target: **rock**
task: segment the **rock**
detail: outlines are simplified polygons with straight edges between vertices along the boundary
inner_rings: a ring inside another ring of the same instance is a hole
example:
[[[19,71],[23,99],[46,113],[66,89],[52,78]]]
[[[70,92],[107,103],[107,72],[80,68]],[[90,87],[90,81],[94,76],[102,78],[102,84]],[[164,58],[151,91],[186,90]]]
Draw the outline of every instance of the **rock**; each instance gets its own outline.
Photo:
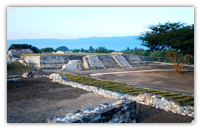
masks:
[[[174,113],[177,113],[176,109],[172,109],[173,114]]]
[[[51,81],[60,83],[62,84],[65,84],[68,79],[64,76],[60,76],[60,75],[56,73],[52,73],[49,77],[49,79],[54,79]],[[69,85],[71,85],[70,82]],[[73,86],[73,85],[72,84],[72,86]]]
[[[144,94],[146,98],[151,99],[151,96],[154,95],[150,93],[146,93]]]
[[[62,72],[67,71],[82,71],[82,65],[80,60],[70,60],[68,63],[63,65],[61,70]]]
[[[60,77],[60,75],[56,73],[52,73],[49,77],[49,79],[55,79]]]
[[[135,99],[137,99],[137,101],[143,102],[144,100],[145,99],[139,96]]]
[[[32,77],[33,77],[33,76],[32,72],[25,72],[24,74],[23,72],[23,75],[20,75],[25,78]]]
[[[176,108],[177,113],[182,113],[183,111],[183,107],[180,107],[180,106]]]
[[[165,109],[163,110],[168,111],[172,109],[171,105],[165,106]]]
[[[183,111],[186,115],[190,114],[188,110],[186,109],[183,110]]]
[[[120,100],[116,102],[116,105],[121,105],[122,104],[122,100]]]

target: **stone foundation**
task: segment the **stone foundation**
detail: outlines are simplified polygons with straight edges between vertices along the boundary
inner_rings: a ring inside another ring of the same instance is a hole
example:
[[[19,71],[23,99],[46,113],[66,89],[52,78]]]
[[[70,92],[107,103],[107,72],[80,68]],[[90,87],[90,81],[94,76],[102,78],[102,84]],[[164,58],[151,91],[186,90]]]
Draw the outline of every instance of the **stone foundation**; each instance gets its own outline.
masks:
[[[28,66],[36,68],[51,69],[61,69],[63,65],[68,63],[71,60],[80,60],[82,65],[82,68],[87,69],[101,69],[106,68],[125,67],[129,67],[132,65],[140,65],[144,63],[145,62],[145,58],[143,56],[125,55],[43,55],[39,56],[20,56],[20,58],[24,60]]]
[[[116,101],[112,101],[105,103],[104,103],[91,107],[85,108],[81,110],[76,110],[75,112],[66,114],[67,115],[61,115],[54,118],[47,118],[47,123],[134,123],[132,122],[136,123],[136,119],[135,121],[136,115],[136,101],[128,100],[114,100]]]

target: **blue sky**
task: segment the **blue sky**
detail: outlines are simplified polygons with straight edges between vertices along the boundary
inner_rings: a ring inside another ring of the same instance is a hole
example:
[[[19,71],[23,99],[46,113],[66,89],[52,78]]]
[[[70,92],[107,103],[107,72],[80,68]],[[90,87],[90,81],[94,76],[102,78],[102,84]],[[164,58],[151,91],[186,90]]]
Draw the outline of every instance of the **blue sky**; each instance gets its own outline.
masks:
[[[72,39],[92,37],[105,37],[122,36],[126,36],[139,35],[140,33],[149,30],[146,28],[150,25],[155,25],[159,23],[170,22],[183,22],[189,24],[194,24],[194,7],[7,7],[7,40],[18,39],[43,39],[47,38],[64,39]]]

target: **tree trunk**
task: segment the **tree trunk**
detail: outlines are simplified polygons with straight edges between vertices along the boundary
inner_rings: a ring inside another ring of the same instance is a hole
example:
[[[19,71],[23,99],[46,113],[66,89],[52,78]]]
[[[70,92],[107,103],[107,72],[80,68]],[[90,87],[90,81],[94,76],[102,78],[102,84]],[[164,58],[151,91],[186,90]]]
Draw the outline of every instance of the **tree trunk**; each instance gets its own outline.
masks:
[[[186,58],[185,58],[181,64],[180,65],[181,58],[181,54],[179,54],[179,58],[178,56],[178,52],[176,50],[174,53],[174,57],[172,56],[170,50],[165,50],[167,53],[167,58],[171,61],[172,61],[176,72],[179,73],[180,71],[183,67],[187,61],[187,60],[190,56],[192,54],[187,54]],[[177,57],[178,58],[178,62],[175,61],[177,61]]]

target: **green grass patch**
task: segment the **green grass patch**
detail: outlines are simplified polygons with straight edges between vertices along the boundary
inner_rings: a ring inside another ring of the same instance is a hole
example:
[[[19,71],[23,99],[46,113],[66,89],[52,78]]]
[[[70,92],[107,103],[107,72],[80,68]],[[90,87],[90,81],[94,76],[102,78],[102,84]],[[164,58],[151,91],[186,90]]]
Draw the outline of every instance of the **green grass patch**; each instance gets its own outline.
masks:
[[[184,104],[191,106],[194,106],[194,101],[191,101]]]
[[[36,70],[36,69],[26,66],[23,65],[19,62],[15,62],[7,64],[7,71],[8,73],[13,72],[27,71]]]
[[[194,97],[191,97],[191,96],[178,93],[171,93],[168,91],[163,91],[151,89],[140,88],[136,87],[130,87],[130,85],[123,83],[121,83],[113,81],[107,80],[109,81],[103,81],[95,79],[90,78],[88,77],[80,76],[69,74],[60,74],[67,77],[69,81],[77,82],[82,84],[94,86],[108,90],[118,92],[122,94],[128,94],[136,96],[142,92],[150,93],[167,97],[175,100],[178,101],[183,104],[190,105],[194,105]]]

